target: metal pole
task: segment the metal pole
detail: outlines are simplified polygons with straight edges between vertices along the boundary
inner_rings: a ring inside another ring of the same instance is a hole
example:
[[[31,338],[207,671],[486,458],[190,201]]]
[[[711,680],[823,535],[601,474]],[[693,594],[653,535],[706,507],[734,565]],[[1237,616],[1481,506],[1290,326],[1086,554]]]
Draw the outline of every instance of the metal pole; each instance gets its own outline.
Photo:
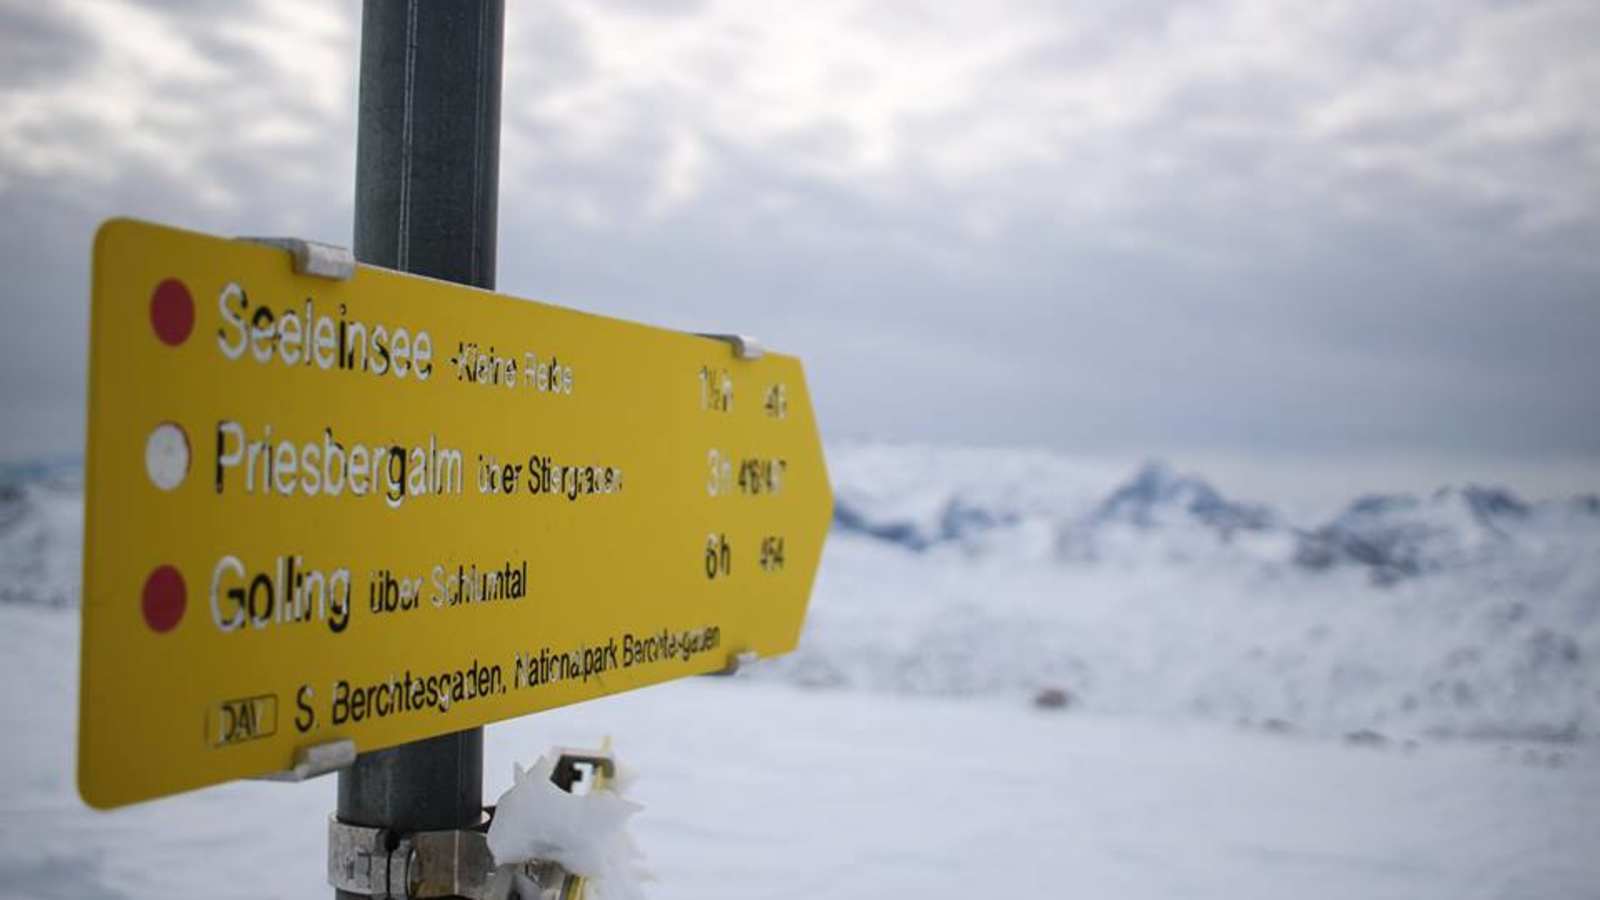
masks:
[[[456,0],[449,2],[365,0],[360,59],[354,254],[362,262],[489,289],[495,284],[499,132],[504,0]],[[405,832],[469,827],[478,824],[482,809],[482,728],[476,728],[365,754],[338,776],[337,817],[344,822]]]

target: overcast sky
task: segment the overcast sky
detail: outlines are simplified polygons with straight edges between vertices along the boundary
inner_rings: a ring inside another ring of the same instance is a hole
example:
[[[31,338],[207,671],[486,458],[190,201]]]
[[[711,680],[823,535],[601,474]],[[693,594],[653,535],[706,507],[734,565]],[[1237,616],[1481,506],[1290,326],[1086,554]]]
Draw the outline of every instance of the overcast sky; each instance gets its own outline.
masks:
[[[636,2],[508,2],[498,286],[509,293],[684,329],[750,332],[804,359],[826,436],[1045,446],[1080,454],[1185,457],[1484,460],[1595,473],[1600,453],[1600,2],[1210,0],[1206,2]],[[0,333],[1,458],[81,451],[89,246],[97,222],[122,213],[218,234],[286,233],[349,244],[360,5],[322,2],[157,3],[0,1],[0,253],[6,321]]]

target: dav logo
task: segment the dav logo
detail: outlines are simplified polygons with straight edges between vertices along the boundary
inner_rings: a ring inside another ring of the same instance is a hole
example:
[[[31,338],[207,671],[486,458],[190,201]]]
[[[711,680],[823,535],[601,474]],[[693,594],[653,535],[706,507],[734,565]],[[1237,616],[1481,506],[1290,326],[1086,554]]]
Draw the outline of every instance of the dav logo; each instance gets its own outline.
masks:
[[[276,732],[277,718],[277,696],[268,694],[239,699],[222,701],[210,711],[208,726],[208,739],[213,747],[221,747],[270,736]]]

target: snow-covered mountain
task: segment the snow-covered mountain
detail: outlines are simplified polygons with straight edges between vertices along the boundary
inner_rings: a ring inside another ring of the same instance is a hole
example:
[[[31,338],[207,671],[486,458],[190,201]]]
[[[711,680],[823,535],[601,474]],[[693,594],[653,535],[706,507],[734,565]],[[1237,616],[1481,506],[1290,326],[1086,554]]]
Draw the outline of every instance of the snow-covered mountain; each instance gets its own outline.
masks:
[[[1129,481],[1115,489],[1091,514],[1090,520],[1097,524],[1120,523],[1144,529],[1195,524],[1215,530],[1224,541],[1236,532],[1268,530],[1278,525],[1278,516],[1264,505],[1239,503],[1225,498],[1207,482],[1199,477],[1179,475],[1162,462],[1146,463]]]
[[[80,471],[74,463],[39,463],[0,469],[0,603],[18,603],[56,607],[70,607],[79,604],[83,510]]]
[[[1045,689],[1087,708],[1161,715],[1199,714],[1327,733],[1498,735],[1559,739],[1600,737],[1600,503],[1591,496],[1533,502],[1498,487],[1447,487],[1428,494],[1362,497],[1325,521],[1296,521],[1267,505],[1235,499],[1203,478],[1152,462],[1121,478],[1060,458],[1032,456],[1026,465],[1007,454],[873,448],[835,450],[839,515],[801,650],[776,664],[784,677],[813,683],[939,693],[1009,692],[1022,697]],[[949,472],[1007,472],[1018,480],[955,481]],[[900,464],[894,478],[860,481],[893,461]],[[873,458],[873,467],[856,465],[856,452]]]
[[[1205,561],[1227,565],[1250,561],[1269,561],[1283,554],[1292,534],[1280,515],[1265,505],[1231,500],[1198,475],[1180,474],[1164,463],[1148,462],[1086,513],[1066,516],[1058,522],[1057,554],[1067,562],[1118,561],[1125,565]]]
[[[1148,462],[1093,503],[1083,501],[1083,474],[1058,458],[1052,473],[1047,458],[1035,462],[1032,485],[1069,472],[1074,491],[1046,488],[1044,494],[1071,498],[1054,508],[1017,482],[986,485],[986,493],[931,477],[918,479],[902,475],[903,484],[919,489],[875,494],[841,478],[835,515],[835,531],[868,537],[921,553],[943,545],[960,545],[970,552],[999,542],[998,533],[1043,523],[1055,531],[1057,557],[1068,564],[1108,561],[1147,563],[1222,560],[1272,565],[1291,564],[1311,571],[1350,568],[1366,571],[1375,584],[1480,565],[1523,561],[1535,565],[1564,544],[1591,547],[1600,544],[1600,497],[1589,495],[1530,503],[1506,488],[1472,485],[1442,487],[1428,495],[1389,494],[1360,496],[1327,522],[1295,523],[1266,504],[1231,499],[1199,475],[1180,473],[1163,462]]]
[[[956,548],[967,554],[1000,551],[991,540],[997,533],[1052,532],[1061,516],[1086,509],[1095,499],[1096,491],[1115,471],[1074,464],[1048,453],[878,445],[858,445],[830,449],[828,457],[835,488],[835,531],[863,535],[917,552]],[[1048,537],[1036,550],[1048,550]]]
[[[1565,544],[1593,545],[1600,532],[1600,510],[1587,495],[1566,500],[1529,503],[1506,489],[1472,486],[1441,488],[1428,496],[1374,495],[1360,498],[1332,520],[1302,535],[1295,554],[1296,563],[1315,570],[1344,564],[1366,567],[1378,583],[1492,563],[1525,561],[1535,564],[1553,548]]]

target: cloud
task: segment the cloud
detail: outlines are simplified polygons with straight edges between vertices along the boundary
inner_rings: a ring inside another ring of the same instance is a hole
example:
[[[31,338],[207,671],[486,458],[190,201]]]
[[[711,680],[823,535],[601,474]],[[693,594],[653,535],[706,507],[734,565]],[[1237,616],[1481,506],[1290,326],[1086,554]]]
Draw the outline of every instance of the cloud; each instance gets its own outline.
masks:
[[[92,0],[74,6],[72,20],[30,13],[27,31],[50,27],[57,36],[48,50],[32,44],[40,57],[70,57],[78,61],[57,77],[36,78],[0,93],[0,171],[9,183],[29,179],[48,183],[65,201],[90,202],[104,190],[118,191],[135,179],[154,179],[179,197],[167,206],[228,214],[253,202],[264,175],[280,186],[314,185],[316,192],[347,183],[349,165],[338,153],[348,142],[353,96],[353,23],[314,3],[271,3],[212,20],[191,11],[163,10],[117,0]],[[238,178],[245,167],[253,177]]]
[[[1600,8],[1589,2],[1342,2],[1289,6],[1264,0],[1079,5],[822,2],[805,5],[711,1],[512,4],[508,10],[501,189],[501,289],[675,327],[751,331],[805,358],[828,432],[1145,452],[1418,449],[1436,453],[1600,455],[1600,427],[1589,396],[1600,377],[1600,256],[1600,61],[1585,44],[1600,28]],[[30,341],[5,337],[6,382],[46,363],[81,373],[81,297],[89,229],[97,218],[124,211],[221,233],[293,232],[344,243],[349,232],[357,35],[356,8],[307,2],[240,4],[228,10],[95,0],[67,16],[20,3],[0,5],[0,47],[19,49],[0,89],[0,198],[30,214],[0,227],[0,261],[23,273],[8,304],[38,319]]]
[[[538,143],[541,152],[626,166],[640,144],[693,141],[761,156],[792,177],[839,185],[868,200],[897,205],[931,187],[959,196],[978,236],[1047,198],[1057,219],[1098,224],[1179,253],[1196,243],[1192,230],[1167,233],[1146,219],[1178,200],[1223,220],[1284,195],[1319,213],[1405,222],[1436,239],[1468,242],[1500,237],[1470,219],[1496,213],[1502,227],[1524,237],[1596,228],[1595,187],[1577,191],[1595,154],[1596,115],[1584,100],[1600,83],[1600,67],[1572,36],[1590,33],[1600,20],[1592,4],[1499,5],[1335,3],[1309,9],[1243,0],[1230,3],[1148,5],[1107,17],[1017,3],[1003,15],[982,6],[708,4],[695,15],[663,21],[571,4],[565,14],[588,59],[587,71],[523,103],[509,91],[522,81],[508,78],[508,141]],[[1418,205],[1396,202],[1395,187],[1417,193]]]

